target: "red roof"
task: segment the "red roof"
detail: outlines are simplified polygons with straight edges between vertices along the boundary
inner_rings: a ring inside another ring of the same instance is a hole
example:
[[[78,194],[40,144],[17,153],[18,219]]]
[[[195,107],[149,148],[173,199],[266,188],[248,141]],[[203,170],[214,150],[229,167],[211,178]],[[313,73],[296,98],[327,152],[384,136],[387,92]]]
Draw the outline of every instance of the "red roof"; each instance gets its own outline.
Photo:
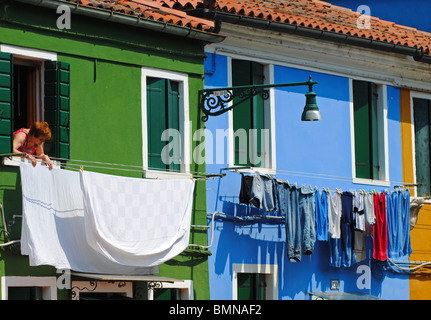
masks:
[[[216,11],[293,25],[301,26],[313,29],[329,31],[342,34],[376,40],[399,45],[422,49],[424,54],[430,54],[431,46],[431,33],[421,31],[407,26],[403,26],[374,17],[370,17],[370,29],[358,28],[357,21],[361,14],[352,10],[321,1],[315,0],[155,0],[154,2],[160,3],[161,5],[180,10],[184,10],[207,8]]]
[[[214,22],[212,21],[188,15],[184,12],[179,10],[175,10],[165,6],[163,8],[160,1],[142,0],[65,0],[68,2],[74,3],[85,6],[109,10],[114,12],[137,17],[145,19],[163,22],[210,33],[212,33],[214,29]]]

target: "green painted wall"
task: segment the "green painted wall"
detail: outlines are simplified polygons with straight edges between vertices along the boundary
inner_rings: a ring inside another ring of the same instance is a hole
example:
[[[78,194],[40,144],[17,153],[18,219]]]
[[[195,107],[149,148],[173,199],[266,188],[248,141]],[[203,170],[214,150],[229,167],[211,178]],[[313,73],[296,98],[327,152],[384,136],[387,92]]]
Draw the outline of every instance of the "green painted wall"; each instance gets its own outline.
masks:
[[[70,119],[70,154],[72,159],[142,166],[141,82],[141,65],[189,73],[190,116],[193,131],[200,126],[197,104],[197,93],[203,86],[203,44],[195,41],[112,24],[72,15],[72,30],[60,31],[55,26],[57,16],[56,11],[30,7],[10,2],[7,11],[4,4],[0,4],[0,43],[55,52],[59,55],[57,60],[69,63],[71,71],[70,86],[71,90]],[[185,252],[174,259],[160,266],[160,275],[181,279],[194,279],[195,299],[209,299],[208,267],[206,255]],[[12,220],[12,215],[21,215],[21,197],[19,171],[17,167],[1,166],[0,171],[0,200],[3,205],[7,223]],[[29,267],[27,258],[13,252],[13,248],[0,248],[0,275],[56,275],[53,267]],[[194,204],[193,224],[206,225],[206,215],[205,182],[197,180]],[[104,170],[90,167],[97,164],[87,164],[84,169],[129,176],[142,177],[142,172],[111,170]],[[206,245],[207,241],[206,231],[197,230],[191,233],[191,243]],[[12,239],[19,239],[21,222],[18,217],[10,230]],[[189,170],[205,172],[205,166],[192,165]],[[68,297],[66,293],[60,292],[60,298]]]

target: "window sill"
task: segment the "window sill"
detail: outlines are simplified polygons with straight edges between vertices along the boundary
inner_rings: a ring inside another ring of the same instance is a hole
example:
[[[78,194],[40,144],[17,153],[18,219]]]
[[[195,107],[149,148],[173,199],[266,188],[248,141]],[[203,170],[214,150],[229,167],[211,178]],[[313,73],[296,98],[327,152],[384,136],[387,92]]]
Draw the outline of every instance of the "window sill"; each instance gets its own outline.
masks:
[[[362,184],[380,186],[389,187],[390,185],[390,181],[380,180],[367,179],[359,178],[353,178],[353,183],[358,184]]]
[[[1,158],[1,162],[3,166],[13,166],[18,167],[20,164],[20,162],[26,162],[31,163],[31,161],[27,159],[20,157],[12,156],[14,157],[3,157]],[[53,162],[52,160],[53,168],[61,168],[61,163],[59,162],[54,160]],[[41,160],[37,160],[37,165],[44,165],[44,162]]]

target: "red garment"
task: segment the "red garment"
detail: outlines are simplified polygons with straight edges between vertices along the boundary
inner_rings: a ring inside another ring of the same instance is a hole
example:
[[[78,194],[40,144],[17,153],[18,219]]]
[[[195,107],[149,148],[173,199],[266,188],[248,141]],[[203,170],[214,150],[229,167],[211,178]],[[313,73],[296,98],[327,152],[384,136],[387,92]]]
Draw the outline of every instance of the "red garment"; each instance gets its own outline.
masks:
[[[18,151],[26,153],[30,155],[33,155],[35,152],[38,146],[36,143],[32,148],[28,148],[27,146],[28,140],[28,135],[29,131],[26,129],[22,128],[14,132],[14,137],[17,133],[21,132],[25,134],[26,134],[26,139],[24,145],[20,146],[18,149]]]
[[[387,230],[386,207],[386,197],[385,193],[381,193],[379,196],[376,192],[374,195],[374,208],[376,219],[373,230],[373,246],[374,250],[373,254],[373,258],[377,260],[383,261],[387,260],[387,255],[388,241]]]

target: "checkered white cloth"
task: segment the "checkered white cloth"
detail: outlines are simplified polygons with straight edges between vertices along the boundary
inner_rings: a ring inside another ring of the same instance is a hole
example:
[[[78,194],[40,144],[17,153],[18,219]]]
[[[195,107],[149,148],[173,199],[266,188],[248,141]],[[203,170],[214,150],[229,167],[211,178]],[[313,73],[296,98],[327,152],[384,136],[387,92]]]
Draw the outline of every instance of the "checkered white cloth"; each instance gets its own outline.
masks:
[[[69,269],[82,272],[133,275],[153,274],[158,272],[157,266],[178,254],[187,247],[189,239],[192,201],[194,182],[190,180],[152,180],[122,177],[86,172],[81,173],[41,166],[34,167],[29,163],[20,163],[23,206],[23,219],[21,241],[21,254],[29,256],[30,265],[51,265],[59,269]]]
[[[84,171],[81,174],[81,185],[83,190],[86,231],[86,237],[89,244],[96,250],[101,252],[109,259],[117,263],[128,265],[145,266],[157,265],[181,253],[188,246],[189,241],[194,182],[190,179],[158,180],[131,178]]]

